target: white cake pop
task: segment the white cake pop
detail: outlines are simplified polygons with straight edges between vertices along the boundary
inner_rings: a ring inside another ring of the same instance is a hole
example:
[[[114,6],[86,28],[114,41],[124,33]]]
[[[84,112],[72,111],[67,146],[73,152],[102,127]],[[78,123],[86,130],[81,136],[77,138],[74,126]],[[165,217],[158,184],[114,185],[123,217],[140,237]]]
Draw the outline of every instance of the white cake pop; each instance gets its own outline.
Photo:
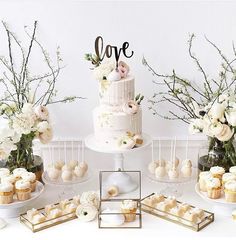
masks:
[[[158,166],[158,165],[155,161],[151,161],[148,165],[148,169],[151,174],[155,174],[155,171]]]
[[[88,169],[88,164],[86,162],[82,161],[83,162],[79,162],[78,166],[82,169],[83,169],[85,173]]]
[[[57,169],[53,167],[51,169],[50,167],[47,171],[49,178],[53,181],[57,180],[58,179],[60,175],[60,171]]]
[[[160,166],[156,168],[155,173],[156,178],[159,178],[157,179],[162,178],[165,176],[166,172],[165,167],[161,166]]]
[[[65,171],[62,171],[61,177],[63,181],[64,182],[68,182],[72,180],[73,176],[72,171],[68,170],[63,170]]]
[[[181,169],[181,174],[182,172],[183,177],[187,178],[191,176],[192,174],[192,167],[186,166],[188,165],[183,165]]]
[[[76,177],[80,177],[79,178],[84,176],[85,172],[84,169],[83,169],[78,166],[76,166],[74,170],[74,175],[75,173]]]
[[[54,163],[54,167],[59,170],[61,170],[62,166],[63,168],[64,162],[65,161],[58,159],[60,160],[55,160]]]
[[[179,177],[179,173],[177,169],[175,168],[173,168],[169,170],[168,173],[169,179],[172,180],[177,179]]]

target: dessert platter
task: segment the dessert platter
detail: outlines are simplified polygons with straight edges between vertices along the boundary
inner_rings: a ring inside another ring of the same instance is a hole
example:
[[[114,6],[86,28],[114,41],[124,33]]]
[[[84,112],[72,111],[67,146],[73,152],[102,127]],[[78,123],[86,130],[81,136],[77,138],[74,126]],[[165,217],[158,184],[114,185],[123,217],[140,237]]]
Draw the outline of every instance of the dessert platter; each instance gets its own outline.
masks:
[[[83,141],[75,146],[74,142],[72,141],[69,147],[71,148],[71,159],[68,159],[68,155],[67,150],[68,146],[64,142],[63,157],[59,148],[59,154],[58,159],[55,160],[54,147],[49,147],[50,162],[43,173],[42,178],[45,184],[62,186],[67,185],[71,185],[81,183],[86,181],[91,177],[91,173],[88,169],[88,165],[85,161],[84,154],[84,143]]]
[[[188,139],[186,145],[185,159],[181,159],[176,156],[176,136],[173,142],[173,139],[171,142],[170,156],[170,160],[166,160],[162,158],[161,148],[162,149],[160,138],[158,141],[158,159],[155,159],[154,155],[154,140],[152,143],[152,161],[148,164],[146,173],[148,178],[152,181],[160,183],[163,183],[167,185],[161,192],[162,194],[167,195],[178,197],[182,195],[179,185],[195,180],[197,176],[197,169],[192,166],[192,161],[188,157]]]
[[[214,221],[214,214],[208,211],[204,210],[183,202],[177,201],[175,197],[171,196],[167,197],[161,194],[153,193],[142,199],[141,203],[142,207],[142,210],[148,213],[158,217],[172,222],[183,226],[191,229],[195,231],[200,231]]]
[[[226,174],[224,168],[216,166],[210,169],[210,171],[201,172],[199,176],[199,181],[195,186],[195,190],[198,195],[203,199],[208,202],[210,202],[213,206],[214,211],[222,215],[228,216],[231,215],[232,211],[236,209],[236,166],[230,168]]]
[[[34,173],[28,172],[23,168],[16,168],[11,174],[9,170],[5,168],[0,168],[0,176],[1,181],[0,186],[0,215],[7,217],[17,217],[23,211],[24,211],[26,206],[30,204],[35,200],[43,193],[44,189],[44,185],[40,182],[36,180],[36,176]]]
[[[117,63],[102,61],[94,69],[94,75],[99,83],[99,101],[100,105],[94,109],[93,116],[94,134],[90,135],[85,139],[85,143],[88,148],[97,152],[108,153],[113,154],[113,159],[115,163],[115,170],[119,170],[123,171],[124,159],[124,153],[134,152],[149,145],[152,139],[146,134],[142,134],[142,114],[141,103],[144,97],[140,94],[135,95],[135,78],[131,75],[129,66],[123,61],[115,62]],[[110,175],[107,185],[114,185],[115,182],[123,192],[129,192],[136,189],[137,185],[126,172],[117,172]],[[95,61],[91,56],[93,65]],[[105,71],[102,69],[109,69]]]

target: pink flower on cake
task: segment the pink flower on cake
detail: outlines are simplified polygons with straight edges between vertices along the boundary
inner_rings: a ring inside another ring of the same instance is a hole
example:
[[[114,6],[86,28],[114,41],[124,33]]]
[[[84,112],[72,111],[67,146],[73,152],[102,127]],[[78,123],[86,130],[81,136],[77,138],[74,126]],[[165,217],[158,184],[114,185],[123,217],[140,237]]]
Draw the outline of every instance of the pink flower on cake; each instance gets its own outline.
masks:
[[[35,109],[35,113],[38,118],[42,120],[48,120],[49,116],[49,112],[47,108],[44,106],[37,106]]]
[[[139,108],[139,107],[136,101],[132,100],[129,100],[128,102],[124,104],[122,108],[125,113],[130,114],[136,114],[138,112]]]
[[[45,129],[47,130],[41,133],[39,133],[38,137],[41,143],[46,144],[50,142],[52,140],[53,136],[53,132],[51,128],[47,128],[49,129]]]
[[[128,77],[127,76],[129,72],[129,67],[125,62],[121,61],[120,61],[118,65],[118,69],[120,73],[121,77],[122,78]]]

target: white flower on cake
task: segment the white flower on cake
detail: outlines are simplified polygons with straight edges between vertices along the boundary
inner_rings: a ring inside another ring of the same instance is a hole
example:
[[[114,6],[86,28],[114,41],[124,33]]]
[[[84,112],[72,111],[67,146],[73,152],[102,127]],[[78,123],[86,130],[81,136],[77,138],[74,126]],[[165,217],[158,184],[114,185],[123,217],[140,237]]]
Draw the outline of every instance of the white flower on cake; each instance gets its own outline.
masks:
[[[83,192],[81,197],[80,199],[80,203],[83,204],[89,204],[97,208],[98,210],[99,206],[99,196],[97,192],[93,191],[89,191],[87,192]]]
[[[118,63],[118,69],[122,78],[126,78],[128,75],[130,69],[129,68],[129,67],[125,62],[121,61]]]
[[[110,61],[106,61],[106,62],[101,63],[98,67],[94,68],[93,72],[95,79],[100,80],[98,81],[106,80],[109,74],[115,69],[115,65],[114,62]]]
[[[132,100],[129,100],[128,102],[123,105],[122,109],[125,113],[130,114],[136,114],[138,112],[139,108],[139,106],[136,101]]]
[[[38,118],[42,120],[48,120],[49,118],[49,113],[48,109],[44,106],[37,106],[35,109],[35,113]]]

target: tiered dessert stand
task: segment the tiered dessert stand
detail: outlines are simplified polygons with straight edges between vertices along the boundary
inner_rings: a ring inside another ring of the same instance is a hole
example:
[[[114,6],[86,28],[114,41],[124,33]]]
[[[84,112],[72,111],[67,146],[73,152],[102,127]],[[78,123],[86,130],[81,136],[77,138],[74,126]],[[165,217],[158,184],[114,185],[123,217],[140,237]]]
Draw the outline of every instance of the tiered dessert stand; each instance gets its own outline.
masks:
[[[150,136],[146,134],[142,134],[143,140],[143,144],[139,147],[131,149],[119,149],[119,147],[112,149],[104,144],[98,144],[96,140],[94,135],[89,135],[85,140],[85,145],[90,149],[97,152],[113,154],[113,158],[115,171],[124,171],[124,154],[127,153],[135,152],[141,150],[146,147],[151,143],[151,138]],[[126,173],[122,172],[115,172],[111,174],[110,174],[106,180],[106,182],[104,185],[108,186],[112,186],[114,185],[118,187],[121,194],[128,193],[133,191],[137,189],[138,185],[130,175]]]

